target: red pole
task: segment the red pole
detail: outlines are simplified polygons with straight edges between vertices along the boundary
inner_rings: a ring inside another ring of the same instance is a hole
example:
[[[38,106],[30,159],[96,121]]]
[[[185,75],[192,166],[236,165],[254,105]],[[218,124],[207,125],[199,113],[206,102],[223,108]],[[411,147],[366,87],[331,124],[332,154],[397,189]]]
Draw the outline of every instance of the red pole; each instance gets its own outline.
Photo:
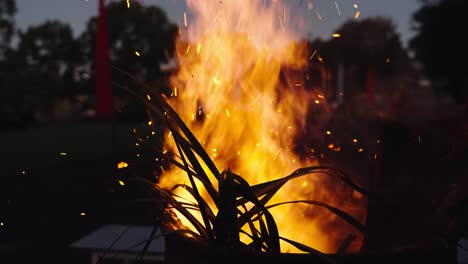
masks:
[[[108,39],[107,19],[104,4],[104,0],[99,0],[99,13],[97,22],[96,41],[95,71],[96,107],[96,118],[103,119],[111,118],[113,114],[114,106],[112,93],[111,76],[111,68],[110,53]]]

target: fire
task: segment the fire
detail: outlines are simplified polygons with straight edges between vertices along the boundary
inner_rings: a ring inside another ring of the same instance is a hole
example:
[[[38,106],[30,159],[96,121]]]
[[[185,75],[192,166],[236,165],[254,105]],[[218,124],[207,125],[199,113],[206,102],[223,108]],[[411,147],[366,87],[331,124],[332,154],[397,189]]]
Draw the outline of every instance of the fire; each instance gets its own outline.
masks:
[[[292,32],[288,28],[288,16],[286,6],[275,2],[226,0],[220,1],[207,1],[187,0],[193,20],[187,25],[187,16],[184,12],[184,29],[177,43],[178,72],[171,80],[173,87],[177,87],[169,102],[202,144],[220,170],[229,168],[253,185],[286,176],[298,168],[318,164],[317,160],[295,154],[297,134],[306,128],[306,117],[311,105],[315,107],[325,107],[326,101],[320,98],[324,104],[316,105],[318,94],[305,85],[305,71],[309,58],[304,45],[300,45]],[[297,241],[324,252],[334,252],[350,233],[359,234],[346,223],[328,211],[308,205],[285,205],[272,209],[281,236]],[[352,202],[353,193],[345,193],[341,183],[324,175],[313,175],[289,182],[271,203],[293,200],[314,200],[328,203],[346,211],[361,221],[365,215],[361,207]],[[177,183],[186,182],[186,174],[174,169],[164,173],[159,184],[163,187],[170,187]],[[283,252],[298,252],[295,248],[287,244],[281,244]],[[166,140],[165,148],[176,152],[176,148],[171,140]],[[351,250],[358,251],[360,246],[357,242]]]

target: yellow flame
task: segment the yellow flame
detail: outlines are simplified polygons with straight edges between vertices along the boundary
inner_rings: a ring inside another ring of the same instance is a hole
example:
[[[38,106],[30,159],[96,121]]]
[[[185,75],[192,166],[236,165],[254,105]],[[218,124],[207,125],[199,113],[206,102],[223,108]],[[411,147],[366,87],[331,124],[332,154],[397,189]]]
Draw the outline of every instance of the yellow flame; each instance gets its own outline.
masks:
[[[341,34],[337,33],[335,33],[331,36],[334,38],[338,38],[341,37]]]
[[[311,87],[306,87],[305,74],[296,74],[306,71],[309,57],[305,45],[296,43],[294,34],[288,29],[286,5],[266,5],[261,1],[222,0],[222,6],[216,1],[187,0],[193,19],[192,24],[177,41],[176,52],[179,68],[177,74],[171,78],[171,85],[178,88],[178,97],[171,97],[169,102],[211,156],[217,167],[221,170],[229,168],[246,179],[252,185],[284,177],[299,168],[318,164],[317,159],[299,155],[294,152],[298,133],[306,130],[307,116],[312,107],[320,107],[329,112],[326,102],[320,103]],[[286,205],[270,209],[279,228],[280,235],[305,244],[324,252],[334,252],[349,233],[357,233],[349,225],[328,211],[308,205]],[[364,198],[357,199],[343,193],[338,180],[321,175],[312,175],[289,182],[274,198],[271,203],[294,200],[315,200],[328,203],[348,212],[362,222],[365,217]],[[186,175],[173,169],[164,171],[159,184],[166,189],[186,181]],[[173,140],[168,139],[165,143],[164,152],[177,150]],[[281,243],[282,252],[299,252],[291,245]],[[187,51],[189,45],[197,45],[196,53]],[[179,215],[185,226],[190,224]],[[360,250],[357,242],[353,250]],[[183,191],[179,195],[189,198]],[[246,235],[243,242],[250,242]],[[362,241],[361,236],[356,241]]]

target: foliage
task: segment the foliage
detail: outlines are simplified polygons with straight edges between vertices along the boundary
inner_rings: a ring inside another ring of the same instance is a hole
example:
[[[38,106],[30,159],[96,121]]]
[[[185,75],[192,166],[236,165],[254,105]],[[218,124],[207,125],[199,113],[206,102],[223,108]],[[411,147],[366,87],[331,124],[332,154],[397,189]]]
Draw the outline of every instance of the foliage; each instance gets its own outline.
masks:
[[[14,31],[14,27],[13,16],[15,14],[16,10],[16,4],[15,0],[0,0],[0,51],[2,51],[2,45],[9,42],[12,36]]]
[[[155,6],[142,6],[138,3],[134,3],[131,8],[127,8],[125,1],[110,2],[106,8],[109,37],[109,42],[112,64],[130,73],[138,78],[147,82],[152,82],[162,77],[163,73],[160,67],[161,63],[167,63],[172,57],[177,30],[177,26],[171,23],[163,10]],[[86,31],[80,36],[80,40],[85,50],[86,55],[90,61],[94,61],[96,34],[97,18],[94,17],[89,20]],[[121,85],[132,86],[128,79],[113,71],[113,80]]]
[[[465,102],[468,97],[468,93],[466,87],[468,84],[464,68],[459,65],[463,63],[468,59],[468,53],[466,49],[467,42],[462,36],[460,30],[461,24],[465,19],[465,11],[468,7],[468,2],[464,0],[444,0],[440,1],[423,1],[424,5],[413,15],[414,28],[417,33],[410,41],[410,46],[415,52],[416,58],[421,61],[428,76],[433,82],[437,86],[450,95],[459,103]]]

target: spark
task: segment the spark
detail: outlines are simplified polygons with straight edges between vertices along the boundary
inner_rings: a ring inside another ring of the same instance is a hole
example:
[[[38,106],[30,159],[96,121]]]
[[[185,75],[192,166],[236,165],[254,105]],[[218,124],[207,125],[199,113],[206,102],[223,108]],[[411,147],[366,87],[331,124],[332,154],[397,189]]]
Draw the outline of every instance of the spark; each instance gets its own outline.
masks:
[[[229,118],[231,115],[228,109],[225,109],[226,114]]]
[[[86,212],[80,212],[81,217],[82,216],[86,216]]]
[[[197,47],[196,53],[199,54],[200,54],[201,48],[201,44],[198,44]]]
[[[331,131],[327,130],[326,133],[327,135],[331,135]]]
[[[336,146],[332,143],[328,145],[329,150],[330,149],[334,149],[335,147]]]
[[[353,6],[356,10],[358,7],[358,6],[355,2],[355,4],[353,4]]]
[[[282,150],[283,149],[279,149],[278,152],[277,150],[274,156],[273,160],[277,160],[276,159],[278,155]]]
[[[186,54],[188,54],[190,50],[191,46],[190,44],[189,44],[186,50]]]
[[[319,12],[315,10],[315,12],[319,20],[322,20],[322,17]]]
[[[64,152],[60,152],[62,153],[58,153],[62,156],[66,156],[68,154]]]
[[[279,18],[280,24],[283,32],[285,32],[285,28],[284,27],[283,22],[280,16],[277,18]]]
[[[251,104],[252,105],[254,105],[263,94],[261,92],[254,100]]]
[[[418,142],[421,143],[422,139],[421,141],[421,136],[418,136]]]
[[[341,12],[339,7],[336,1],[334,1],[334,3],[335,5],[339,16],[341,16]]]
[[[152,125],[152,121],[150,119],[150,122],[149,120],[147,124],[150,126]]]
[[[135,51],[136,56],[140,57],[142,55],[137,51]]]
[[[317,104],[319,104],[321,102],[318,100],[313,101]]]
[[[315,55],[317,54],[317,50],[316,49],[310,57],[309,60],[312,60]]]
[[[335,33],[331,36],[334,38],[339,38],[342,36],[338,33]]]
[[[121,186],[124,186],[126,184],[121,180],[118,181]]]
[[[355,14],[354,18],[357,19],[360,17],[360,13],[362,12],[358,11],[355,13]]]
[[[318,59],[320,63],[323,63],[324,60],[323,59],[321,56],[318,56]]]
[[[363,152],[363,148],[359,148],[361,149],[358,149],[358,152]]]
[[[127,8],[130,8],[130,0],[128,0],[126,1],[127,5]]]
[[[174,92],[174,96],[178,96],[178,91],[177,87],[174,87],[173,94]]]
[[[298,87],[303,85],[300,83],[296,83],[295,82],[294,86]]]
[[[311,148],[309,151],[312,153],[315,153],[315,149]]]
[[[146,98],[147,96],[147,100],[149,100],[150,101],[151,99],[150,95],[147,94]]]
[[[325,98],[324,96],[319,94],[318,97],[322,99],[326,99]]]
[[[353,140],[354,143],[357,143],[358,141],[355,137]]]
[[[135,155],[138,157],[140,157],[140,154],[138,153]]]
[[[136,146],[139,146],[139,143],[135,143]]]
[[[386,63],[388,63],[392,60],[389,58],[388,58],[386,59]]]
[[[170,138],[172,136],[172,132],[171,130],[168,134],[168,138]]]
[[[378,154],[376,152],[374,155],[374,159],[377,160],[378,158]]]
[[[187,27],[187,15],[185,11],[183,15],[184,19],[184,26]]]
[[[26,171],[23,171],[20,173],[25,174],[26,174]]]
[[[150,133],[153,135],[155,135],[155,132],[153,131]]]

